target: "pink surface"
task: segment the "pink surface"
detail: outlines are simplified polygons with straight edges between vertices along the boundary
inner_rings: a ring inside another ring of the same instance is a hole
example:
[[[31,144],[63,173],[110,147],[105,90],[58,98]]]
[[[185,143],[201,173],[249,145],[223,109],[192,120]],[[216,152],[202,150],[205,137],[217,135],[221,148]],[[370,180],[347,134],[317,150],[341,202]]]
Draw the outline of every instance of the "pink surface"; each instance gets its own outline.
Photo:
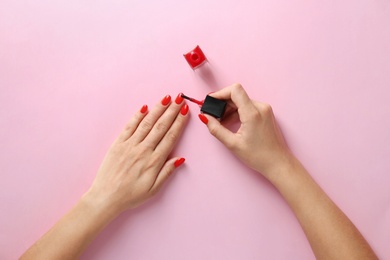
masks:
[[[147,1],[22,1],[2,0],[0,4],[0,135],[1,145],[0,168],[1,179],[0,200],[0,259],[15,259],[65,213],[89,187],[108,147],[133,113],[145,103],[151,106],[167,94],[174,96],[180,91],[201,99],[207,93],[235,82],[241,82],[253,98],[271,103],[290,146],[323,188],[359,228],[381,259],[390,259],[390,159],[390,4],[389,0],[299,1],[278,0],[252,1],[159,1],[152,4]],[[122,215],[106,228],[84,254],[82,259],[314,259],[311,249],[293,214],[277,192],[269,183],[246,168],[209,134],[197,117],[197,106],[190,105],[191,119],[174,154],[187,159],[185,164],[156,198],[140,208]],[[192,71],[182,55],[194,48],[198,43],[210,62],[200,71]]]

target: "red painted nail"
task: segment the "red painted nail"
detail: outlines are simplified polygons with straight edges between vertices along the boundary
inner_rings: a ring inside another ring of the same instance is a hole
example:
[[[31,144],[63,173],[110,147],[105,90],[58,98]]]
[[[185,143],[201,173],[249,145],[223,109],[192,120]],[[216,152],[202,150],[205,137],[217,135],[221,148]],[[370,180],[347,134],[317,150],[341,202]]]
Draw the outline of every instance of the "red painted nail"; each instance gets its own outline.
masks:
[[[148,106],[147,105],[143,105],[140,111],[142,114],[146,113],[148,109]]]
[[[185,162],[185,158],[180,158],[176,160],[174,164],[175,168],[177,168]]]
[[[182,93],[179,93],[175,100],[176,105],[177,104],[181,104],[183,100],[182,95],[181,97]]]
[[[171,100],[171,96],[170,95],[166,95],[162,100],[161,103],[164,107],[165,106],[169,104]]]
[[[187,114],[189,110],[189,108],[187,104],[185,104],[181,109],[180,113],[184,116],[187,115]]]
[[[200,120],[205,124],[207,125],[208,121],[207,117],[202,114],[200,114],[198,115]]]

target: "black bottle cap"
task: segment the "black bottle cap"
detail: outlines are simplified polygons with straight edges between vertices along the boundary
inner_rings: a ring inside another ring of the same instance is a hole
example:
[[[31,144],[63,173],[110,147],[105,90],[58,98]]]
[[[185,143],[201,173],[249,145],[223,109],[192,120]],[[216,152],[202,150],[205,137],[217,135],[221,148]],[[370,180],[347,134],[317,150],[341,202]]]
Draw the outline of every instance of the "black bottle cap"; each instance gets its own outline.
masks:
[[[227,104],[225,101],[214,98],[208,95],[207,95],[201,108],[201,112],[208,114],[218,119],[220,119],[223,117]]]

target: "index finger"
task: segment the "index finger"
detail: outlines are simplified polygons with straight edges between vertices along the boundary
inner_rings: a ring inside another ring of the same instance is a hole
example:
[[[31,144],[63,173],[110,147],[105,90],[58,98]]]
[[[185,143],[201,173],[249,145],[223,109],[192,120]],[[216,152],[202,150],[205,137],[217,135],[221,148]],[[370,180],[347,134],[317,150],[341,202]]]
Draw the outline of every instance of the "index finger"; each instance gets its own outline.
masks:
[[[244,89],[241,84],[236,83],[211,94],[209,95],[211,96],[218,99],[226,100],[229,101],[230,99],[237,108],[237,110],[241,122],[245,122],[249,120],[250,120],[250,116],[254,111],[255,113],[256,109],[253,104],[251,100]]]

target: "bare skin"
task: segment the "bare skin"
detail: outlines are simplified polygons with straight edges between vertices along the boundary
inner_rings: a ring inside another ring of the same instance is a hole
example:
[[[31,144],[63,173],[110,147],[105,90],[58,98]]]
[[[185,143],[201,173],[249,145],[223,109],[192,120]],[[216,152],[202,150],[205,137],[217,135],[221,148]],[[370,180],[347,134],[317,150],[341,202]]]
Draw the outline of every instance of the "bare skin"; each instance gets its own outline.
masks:
[[[241,125],[237,133],[232,133],[213,117],[206,115],[208,128],[210,132],[247,165],[261,174],[276,187],[294,212],[306,235],[317,259],[378,259],[374,252],[357,229],[344,213],[340,210],[311,177],[302,165],[289,150],[275,120],[272,108],[267,104],[250,100],[247,94],[240,84],[235,84],[210,95],[216,98],[227,100],[233,104],[238,110],[230,116],[239,118]]]
[[[122,212],[140,205],[157,193],[175,169],[183,163],[183,159],[178,157],[167,159],[187,121],[188,106],[185,110],[183,101],[177,98],[177,102],[159,103],[148,113],[137,112],[109,150],[91,187],[74,207],[49,231],[23,254],[22,259],[76,259],[102,229]],[[241,128],[234,134],[213,117],[206,115],[200,115],[201,120],[206,124],[210,132],[214,136],[249,167],[253,169],[270,181],[279,191],[294,212],[306,235],[317,259],[378,259],[373,251],[357,229],[344,213],[340,210],[315,182],[302,165],[289,150],[275,120],[272,109],[268,104],[252,101],[240,84],[234,84],[210,95],[216,98],[227,100],[233,109],[229,115],[228,120],[239,120]]]
[[[184,160],[179,157],[167,159],[184,127],[188,117],[188,107],[181,98],[173,101],[165,97],[164,101],[158,103],[149,113],[138,111],[129,122],[110,148],[103,161],[91,187],[71,210],[51,229],[22,255],[21,259],[77,259],[84,250],[103,228],[125,210],[137,207],[157,193],[173,172]],[[166,105],[161,104],[169,101]]]

